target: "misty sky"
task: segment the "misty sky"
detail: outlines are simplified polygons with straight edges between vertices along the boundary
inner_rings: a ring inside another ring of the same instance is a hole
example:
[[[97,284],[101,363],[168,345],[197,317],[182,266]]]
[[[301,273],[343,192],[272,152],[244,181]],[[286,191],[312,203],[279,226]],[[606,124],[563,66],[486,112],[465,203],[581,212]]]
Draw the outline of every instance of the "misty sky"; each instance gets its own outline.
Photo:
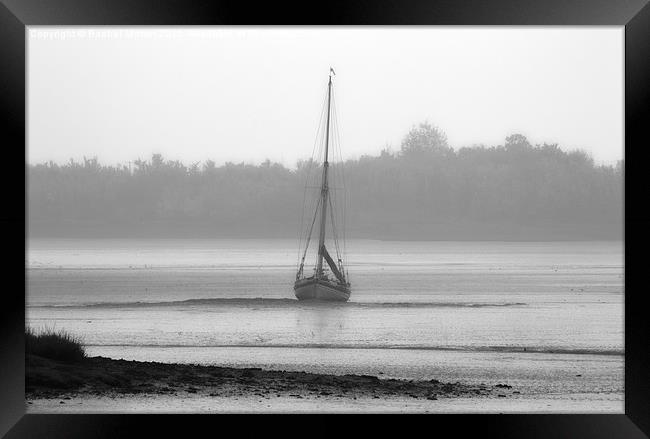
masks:
[[[623,158],[623,27],[543,28],[481,27],[297,27],[253,28],[215,27],[178,28],[106,27],[79,28],[30,27],[28,37],[28,163],[97,156],[103,163],[124,163],[137,158],[149,159],[153,152],[188,163],[207,160],[258,163],[267,158],[293,167],[297,159],[311,156],[330,65],[336,70],[335,85],[343,158],[378,153],[387,146],[398,151],[401,139],[414,124],[427,120],[445,131],[452,147],[502,144],[507,135],[517,132],[526,135],[532,143],[557,142],[564,149],[584,149],[599,163],[611,163]]]

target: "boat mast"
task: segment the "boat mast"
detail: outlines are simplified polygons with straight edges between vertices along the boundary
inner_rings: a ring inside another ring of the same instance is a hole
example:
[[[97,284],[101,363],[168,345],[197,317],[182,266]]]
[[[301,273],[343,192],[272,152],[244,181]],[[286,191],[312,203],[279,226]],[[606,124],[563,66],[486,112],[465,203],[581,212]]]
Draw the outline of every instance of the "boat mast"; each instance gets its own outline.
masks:
[[[323,273],[322,269],[323,265],[326,218],[328,201],[328,169],[329,165],[328,160],[328,148],[330,125],[330,105],[331,101],[332,75],[332,69],[330,68],[328,87],[327,119],[326,124],[325,150],[324,157],[322,182],[321,189],[321,215],[319,236],[318,261],[316,276],[320,278]]]

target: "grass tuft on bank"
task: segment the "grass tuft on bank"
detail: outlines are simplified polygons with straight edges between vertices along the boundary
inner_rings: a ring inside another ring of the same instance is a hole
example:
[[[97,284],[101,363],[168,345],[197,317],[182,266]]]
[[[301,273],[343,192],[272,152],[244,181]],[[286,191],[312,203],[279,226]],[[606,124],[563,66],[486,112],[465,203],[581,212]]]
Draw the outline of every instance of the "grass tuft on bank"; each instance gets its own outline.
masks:
[[[25,333],[25,354],[38,356],[64,362],[77,362],[86,358],[86,353],[81,339],[62,329],[56,330],[47,328],[39,331],[30,328],[26,328]]]

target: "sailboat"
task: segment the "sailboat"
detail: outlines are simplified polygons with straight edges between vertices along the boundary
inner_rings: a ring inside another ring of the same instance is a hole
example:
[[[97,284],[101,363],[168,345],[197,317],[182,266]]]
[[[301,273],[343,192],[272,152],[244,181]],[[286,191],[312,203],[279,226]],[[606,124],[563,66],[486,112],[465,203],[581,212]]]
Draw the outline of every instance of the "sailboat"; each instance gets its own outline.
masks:
[[[324,152],[320,190],[311,226],[307,235],[304,251],[299,262],[294,288],[295,295],[300,300],[333,301],[345,302],[350,298],[351,288],[339,248],[334,221],[334,211],[328,178],[329,168],[330,126],[332,95],[332,77],[334,70],[330,68],[327,92],[327,107]],[[319,219],[317,257],[315,267],[310,275],[305,274],[305,262],[313,229],[316,219]],[[330,211],[330,224],[335,245],[337,260],[333,259],[325,245],[328,215],[328,206]]]

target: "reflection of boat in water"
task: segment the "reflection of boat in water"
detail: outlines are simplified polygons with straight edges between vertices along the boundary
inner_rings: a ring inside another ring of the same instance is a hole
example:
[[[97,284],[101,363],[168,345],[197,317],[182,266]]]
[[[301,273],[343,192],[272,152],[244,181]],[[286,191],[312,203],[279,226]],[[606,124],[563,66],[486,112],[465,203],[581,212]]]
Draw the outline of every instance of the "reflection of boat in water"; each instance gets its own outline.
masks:
[[[300,300],[345,301],[349,300],[351,289],[344,267],[336,230],[334,210],[335,205],[332,201],[328,179],[329,165],[328,159],[330,142],[330,121],[332,98],[332,75],[334,71],[330,69],[327,93],[327,102],[326,125],[324,136],[324,155],[320,191],[310,228],[306,237],[305,246],[297,273],[294,288],[296,297]],[[319,217],[319,228],[317,257],[312,276],[305,276],[304,271],[305,260],[308,251],[314,224]],[[336,261],[332,258],[325,244],[328,215],[328,207],[330,216],[329,224],[332,231],[332,238],[336,252]]]

